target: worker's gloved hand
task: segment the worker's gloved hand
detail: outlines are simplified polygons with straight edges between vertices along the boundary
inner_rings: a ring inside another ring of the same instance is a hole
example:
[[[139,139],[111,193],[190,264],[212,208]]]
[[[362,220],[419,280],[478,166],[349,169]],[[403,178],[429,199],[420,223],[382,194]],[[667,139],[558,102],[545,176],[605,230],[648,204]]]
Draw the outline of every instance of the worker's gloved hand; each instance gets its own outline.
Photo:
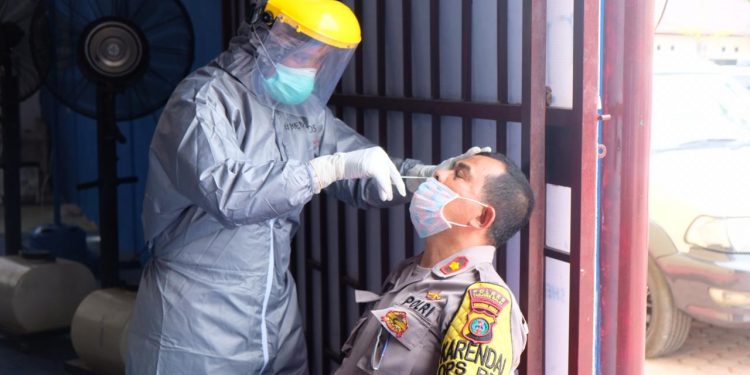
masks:
[[[477,146],[469,148],[464,154],[449,158],[437,165],[425,165],[419,164],[410,169],[406,172],[405,176],[419,177],[428,178],[433,177],[438,169],[451,169],[457,161],[474,155],[481,152],[490,152],[492,151],[491,147],[485,147],[481,148]],[[418,178],[416,179],[407,179],[406,184],[407,189],[412,193],[416,191],[418,187],[425,180]]]
[[[389,201],[393,199],[393,190],[391,185],[395,185],[398,191],[402,196],[406,195],[405,186],[397,169],[384,150],[380,147],[372,147],[366,149],[343,153],[321,156],[310,161],[317,178],[314,190],[316,194],[332,183],[339,180],[373,177],[377,183],[380,200]]]

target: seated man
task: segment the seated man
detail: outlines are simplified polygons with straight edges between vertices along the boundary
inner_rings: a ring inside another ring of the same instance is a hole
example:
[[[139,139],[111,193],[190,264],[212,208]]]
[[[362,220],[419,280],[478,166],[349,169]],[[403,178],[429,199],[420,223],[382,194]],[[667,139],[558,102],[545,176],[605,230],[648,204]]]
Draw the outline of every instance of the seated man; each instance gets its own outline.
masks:
[[[414,194],[410,207],[412,221],[420,237],[426,238],[424,252],[406,260],[385,281],[382,295],[360,291],[356,293],[357,302],[374,302],[359,321],[342,349],[345,357],[337,374],[378,373],[403,374],[509,374],[517,367],[526,344],[527,327],[516,300],[493,266],[496,245],[502,244],[527,223],[534,204],[532,191],[523,173],[505,156],[495,153],[481,153],[457,162],[451,169],[438,170],[434,176],[421,184]]]

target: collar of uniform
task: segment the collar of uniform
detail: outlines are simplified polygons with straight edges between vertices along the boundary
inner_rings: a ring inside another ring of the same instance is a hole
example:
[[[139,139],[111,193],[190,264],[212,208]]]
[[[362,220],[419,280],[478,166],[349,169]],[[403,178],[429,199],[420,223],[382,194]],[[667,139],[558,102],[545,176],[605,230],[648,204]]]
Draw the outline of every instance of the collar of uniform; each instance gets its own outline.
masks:
[[[419,255],[406,259],[396,274],[396,278],[392,281],[394,285],[394,289],[400,289],[404,287],[404,286],[423,279],[426,275],[422,273],[418,272],[418,265],[420,257],[422,256]]]
[[[474,268],[476,264],[485,263],[490,263],[494,260],[495,246],[474,246],[462,250],[440,261],[432,268],[432,272],[439,278],[445,278],[452,277]]]

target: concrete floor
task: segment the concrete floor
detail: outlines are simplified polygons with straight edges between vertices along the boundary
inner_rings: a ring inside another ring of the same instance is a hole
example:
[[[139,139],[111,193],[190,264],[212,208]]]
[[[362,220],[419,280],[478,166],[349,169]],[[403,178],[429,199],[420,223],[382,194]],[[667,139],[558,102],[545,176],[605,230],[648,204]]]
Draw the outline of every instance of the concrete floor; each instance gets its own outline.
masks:
[[[55,375],[64,374],[64,363],[77,357],[67,333],[60,333],[26,337],[12,338],[0,335],[0,374],[6,375]]]

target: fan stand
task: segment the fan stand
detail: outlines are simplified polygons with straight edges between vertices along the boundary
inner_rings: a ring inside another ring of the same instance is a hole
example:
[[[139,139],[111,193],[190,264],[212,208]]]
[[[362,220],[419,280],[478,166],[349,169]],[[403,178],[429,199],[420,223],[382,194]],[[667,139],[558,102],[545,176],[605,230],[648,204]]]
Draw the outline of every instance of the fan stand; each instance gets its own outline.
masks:
[[[116,96],[120,89],[120,86],[111,82],[102,81],[97,84],[97,112],[96,116],[97,128],[97,142],[98,178],[95,182],[83,184],[79,188],[98,186],[99,195],[100,273],[101,288],[108,288],[120,286],[119,271],[118,203],[117,185],[137,182],[137,177],[132,176],[121,178],[117,177],[117,143],[124,143],[125,139],[117,127],[116,114]]]
[[[20,181],[19,173],[20,165],[20,120],[19,97],[19,80],[14,70],[11,55],[11,51],[21,40],[23,33],[17,25],[5,23],[0,25],[0,78],[2,89],[2,110],[0,119],[2,124],[3,140],[3,161],[4,195],[3,199],[5,226],[5,255],[16,255],[22,247],[21,234]]]
[[[119,284],[118,265],[119,261],[118,236],[118,211],[117,186],[120,182],[117,177],[117,157],[116,153],[118,137],[115,102],[116,90],[113,84],[99,83],[97,87],[97,143],[98,165],[99,207],[99,216],[101,276],[101,283],[103,288],[115,287]]]
[[[79,189],[96,186],[99,191],[100,274],[102,288],[120,287],[119,272],[118,208],[117,189],[119,184],[137,182],[135,177],[117,178],[117,143],[124,143],[126,138],[118,131],[117,123],[116,96],[144,73],[148,63],[148,50],[145,35],[127,20],[111,17],[89,24],[81,35],[78,54],[81,69],[87,79],[96,83],[96,107],[98,178],[96,182],[79,185]]]

